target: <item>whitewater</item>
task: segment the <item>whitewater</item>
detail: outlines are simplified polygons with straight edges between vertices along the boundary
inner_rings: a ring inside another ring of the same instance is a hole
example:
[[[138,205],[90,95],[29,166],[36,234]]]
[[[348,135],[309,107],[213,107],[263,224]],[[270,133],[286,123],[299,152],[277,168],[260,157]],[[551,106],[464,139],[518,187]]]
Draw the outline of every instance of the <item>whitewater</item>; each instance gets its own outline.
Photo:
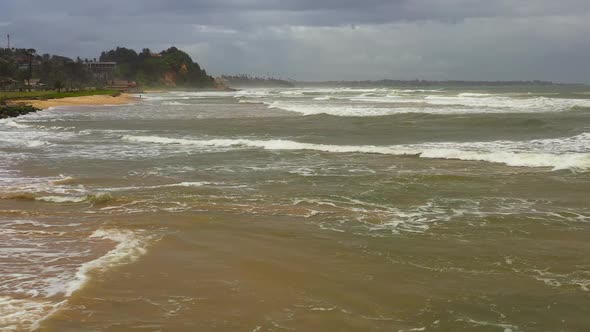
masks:
[[[369,146],[333,145],[305,143],[288,140],[217,139],[202,140],[188,139],[181,139],[153,136],[123,136],[122,139],[131,142],[185,145],[199,147],[243,147],[260,148],[270,150],[309,150],[338,153],[362,153],[385,154],[408,156],[415,155],[425,158],[433,158],[484,161],[505,164],[511,166],[534,167],[550,167],[554,170],[570,169],[575,170],[586,170],[590,168],[590,133],[585,133],[572,137],[523,141],[462,142],[446,142],[385,146]]]
[[[318,85],[289,88],[244,89],[237,91],[178,91],[146,93],[135,104],[114,106],[57,107],[21,117],[0,120],[0,331],[135,329],[224,331],[325,330],[474,330],[483,326],[492,330],[590,330],[586,301],[590,287],[590,260],[579,253],[590,251],[590,100],[586,86],[357,86],[335,87]]]

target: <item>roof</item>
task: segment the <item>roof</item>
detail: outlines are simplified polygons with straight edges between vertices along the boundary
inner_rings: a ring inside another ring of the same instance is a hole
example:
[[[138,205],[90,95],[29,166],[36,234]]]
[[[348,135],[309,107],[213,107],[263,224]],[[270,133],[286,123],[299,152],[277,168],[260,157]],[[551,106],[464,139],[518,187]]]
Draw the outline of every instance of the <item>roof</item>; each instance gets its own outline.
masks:
[[[83,64],[90,65],[96,64],[103,65],[115,65],[118,63],[116,62],[102,62],[98,61],[96,62],[92,61],[90,62],[86,62]]]
[[[4,83],[9,82],[13,83],[17,83],[18,81],[15,80],[10,77],[0,77],[0,82]]]

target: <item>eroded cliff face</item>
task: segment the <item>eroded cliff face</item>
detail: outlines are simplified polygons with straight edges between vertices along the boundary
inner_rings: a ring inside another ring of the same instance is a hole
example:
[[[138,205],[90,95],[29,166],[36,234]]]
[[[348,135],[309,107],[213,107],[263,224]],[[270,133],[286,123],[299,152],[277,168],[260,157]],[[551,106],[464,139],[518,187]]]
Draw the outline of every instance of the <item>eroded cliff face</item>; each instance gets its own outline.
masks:
[[[163,84],[169,87],[176,87],[177,85],[177,75],[174,71],[170,70],[171,71],[168,71],[163,74],[162,81]]]
[[[175,87],[179,85],[183,85],[180,83],[185,80],[187,75],[189,75],[189,70],[187,64],[183,63],[177,71],[169,70],[163,73],[161,81],[165,85],[169,87]]]

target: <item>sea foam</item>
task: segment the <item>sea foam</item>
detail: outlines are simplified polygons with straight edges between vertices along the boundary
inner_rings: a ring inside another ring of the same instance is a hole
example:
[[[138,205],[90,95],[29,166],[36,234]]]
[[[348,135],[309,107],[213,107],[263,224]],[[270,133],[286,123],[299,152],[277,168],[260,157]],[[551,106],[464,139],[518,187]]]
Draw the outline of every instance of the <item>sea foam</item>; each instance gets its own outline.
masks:
[[[303,101],[283,100],[266,101],[267,107],[296,112],[304,115],[325,114],[336,116],[358,117],[391,115],[409,113],[447,114],[513,113],[563,112],[578,107],[590,107],[590,99],[571,99],[542,97],[526,98],[518,98],[496,95],[465,93],[454,96],[434,95],[429,95],[422,97],[412,95],[408,96],[403,94],[390,93],[383,95],[364,94],[353,96],[325,96]]]
[[[83,264],[77,271],[75,275],[75,279],[66,284],[63,290],[67,296],[71,296],[76,291],[83,287],[87,282],[89,278],[89,273],[93,271],[101,271],[115,267],[124,263],[132,262],[147,252],[147,246],[151,238],[148,236],[142,236],[135,232],[123,230],[105,229],[97,229],[89,238],[96,238],[107,239],[117,243],[116,247],[103,256],[95,260]]]
[[[49,301],[30,299],[16,299],[9,297],[0,297],[0,330],[5,331],[17,331],[25,329],[34,330],[38,327],[38,322],[42,320],[60,307],[61,303],[54,303]]]
[[[570,169],[581,170],[586,170],[590,168],[590,133],[584,133],[576,136],[551,139],[545,139],[522,141],[457,142],[440,142],[383,146],[367,145],[336,145],[305,143],[282,139],[268,140],[238,139],[212,139],[206,140],[152,136],[123,136],[123,140],[140,143],[170,144],[199,147],[242,148],[259,148],[269,150],[308,150],[337,153],[358,153],[400,155],[415,155],[422,158],[441,159],[454,159],[472,161],[482,161],[505,164],[510,166],[533,167],[550,167],[554,170]]]
[[[142,231],[98,228],[88,237],[79,237],[86,229],[87,224],[73,223],[45,222],[30,220],[6,220],[0,230],[0,262],[0,271],[3,277],[0,281],[0,331],[35,330],[41,321],[67,304],[67,298],[87,283],[91,273],[98,273],[135,260],[146,252],[148,246],[155,236]],[[93,243],[106,240],[115,242],[114,248],[105,254],[99,252],[93,253]]]

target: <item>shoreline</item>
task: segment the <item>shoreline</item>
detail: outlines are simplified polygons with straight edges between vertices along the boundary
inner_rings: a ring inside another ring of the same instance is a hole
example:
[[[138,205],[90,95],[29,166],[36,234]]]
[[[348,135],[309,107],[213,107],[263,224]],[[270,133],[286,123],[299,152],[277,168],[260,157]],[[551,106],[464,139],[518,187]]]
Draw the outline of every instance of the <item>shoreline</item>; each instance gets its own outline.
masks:
[[[147,88],[143,90],[143,94],[156,93],[165,93],[178,91],[183,92],[232,92],[239,91],[239,89],[229,87],[221,88],[201,88],[179,87],[170,87],[168,88]]]
[[[124,93],[115,97],[108,95],[97,95],[87,96],[69,97],[56,99],[36,100],[38,99],[20,100],[7,100],[7,105],[17,105],[22,104],[29,105],[44,110],[54,107],[71,106],[87,106],[110,105],[120,105],[131,104],[141,99],[129,94]]]

